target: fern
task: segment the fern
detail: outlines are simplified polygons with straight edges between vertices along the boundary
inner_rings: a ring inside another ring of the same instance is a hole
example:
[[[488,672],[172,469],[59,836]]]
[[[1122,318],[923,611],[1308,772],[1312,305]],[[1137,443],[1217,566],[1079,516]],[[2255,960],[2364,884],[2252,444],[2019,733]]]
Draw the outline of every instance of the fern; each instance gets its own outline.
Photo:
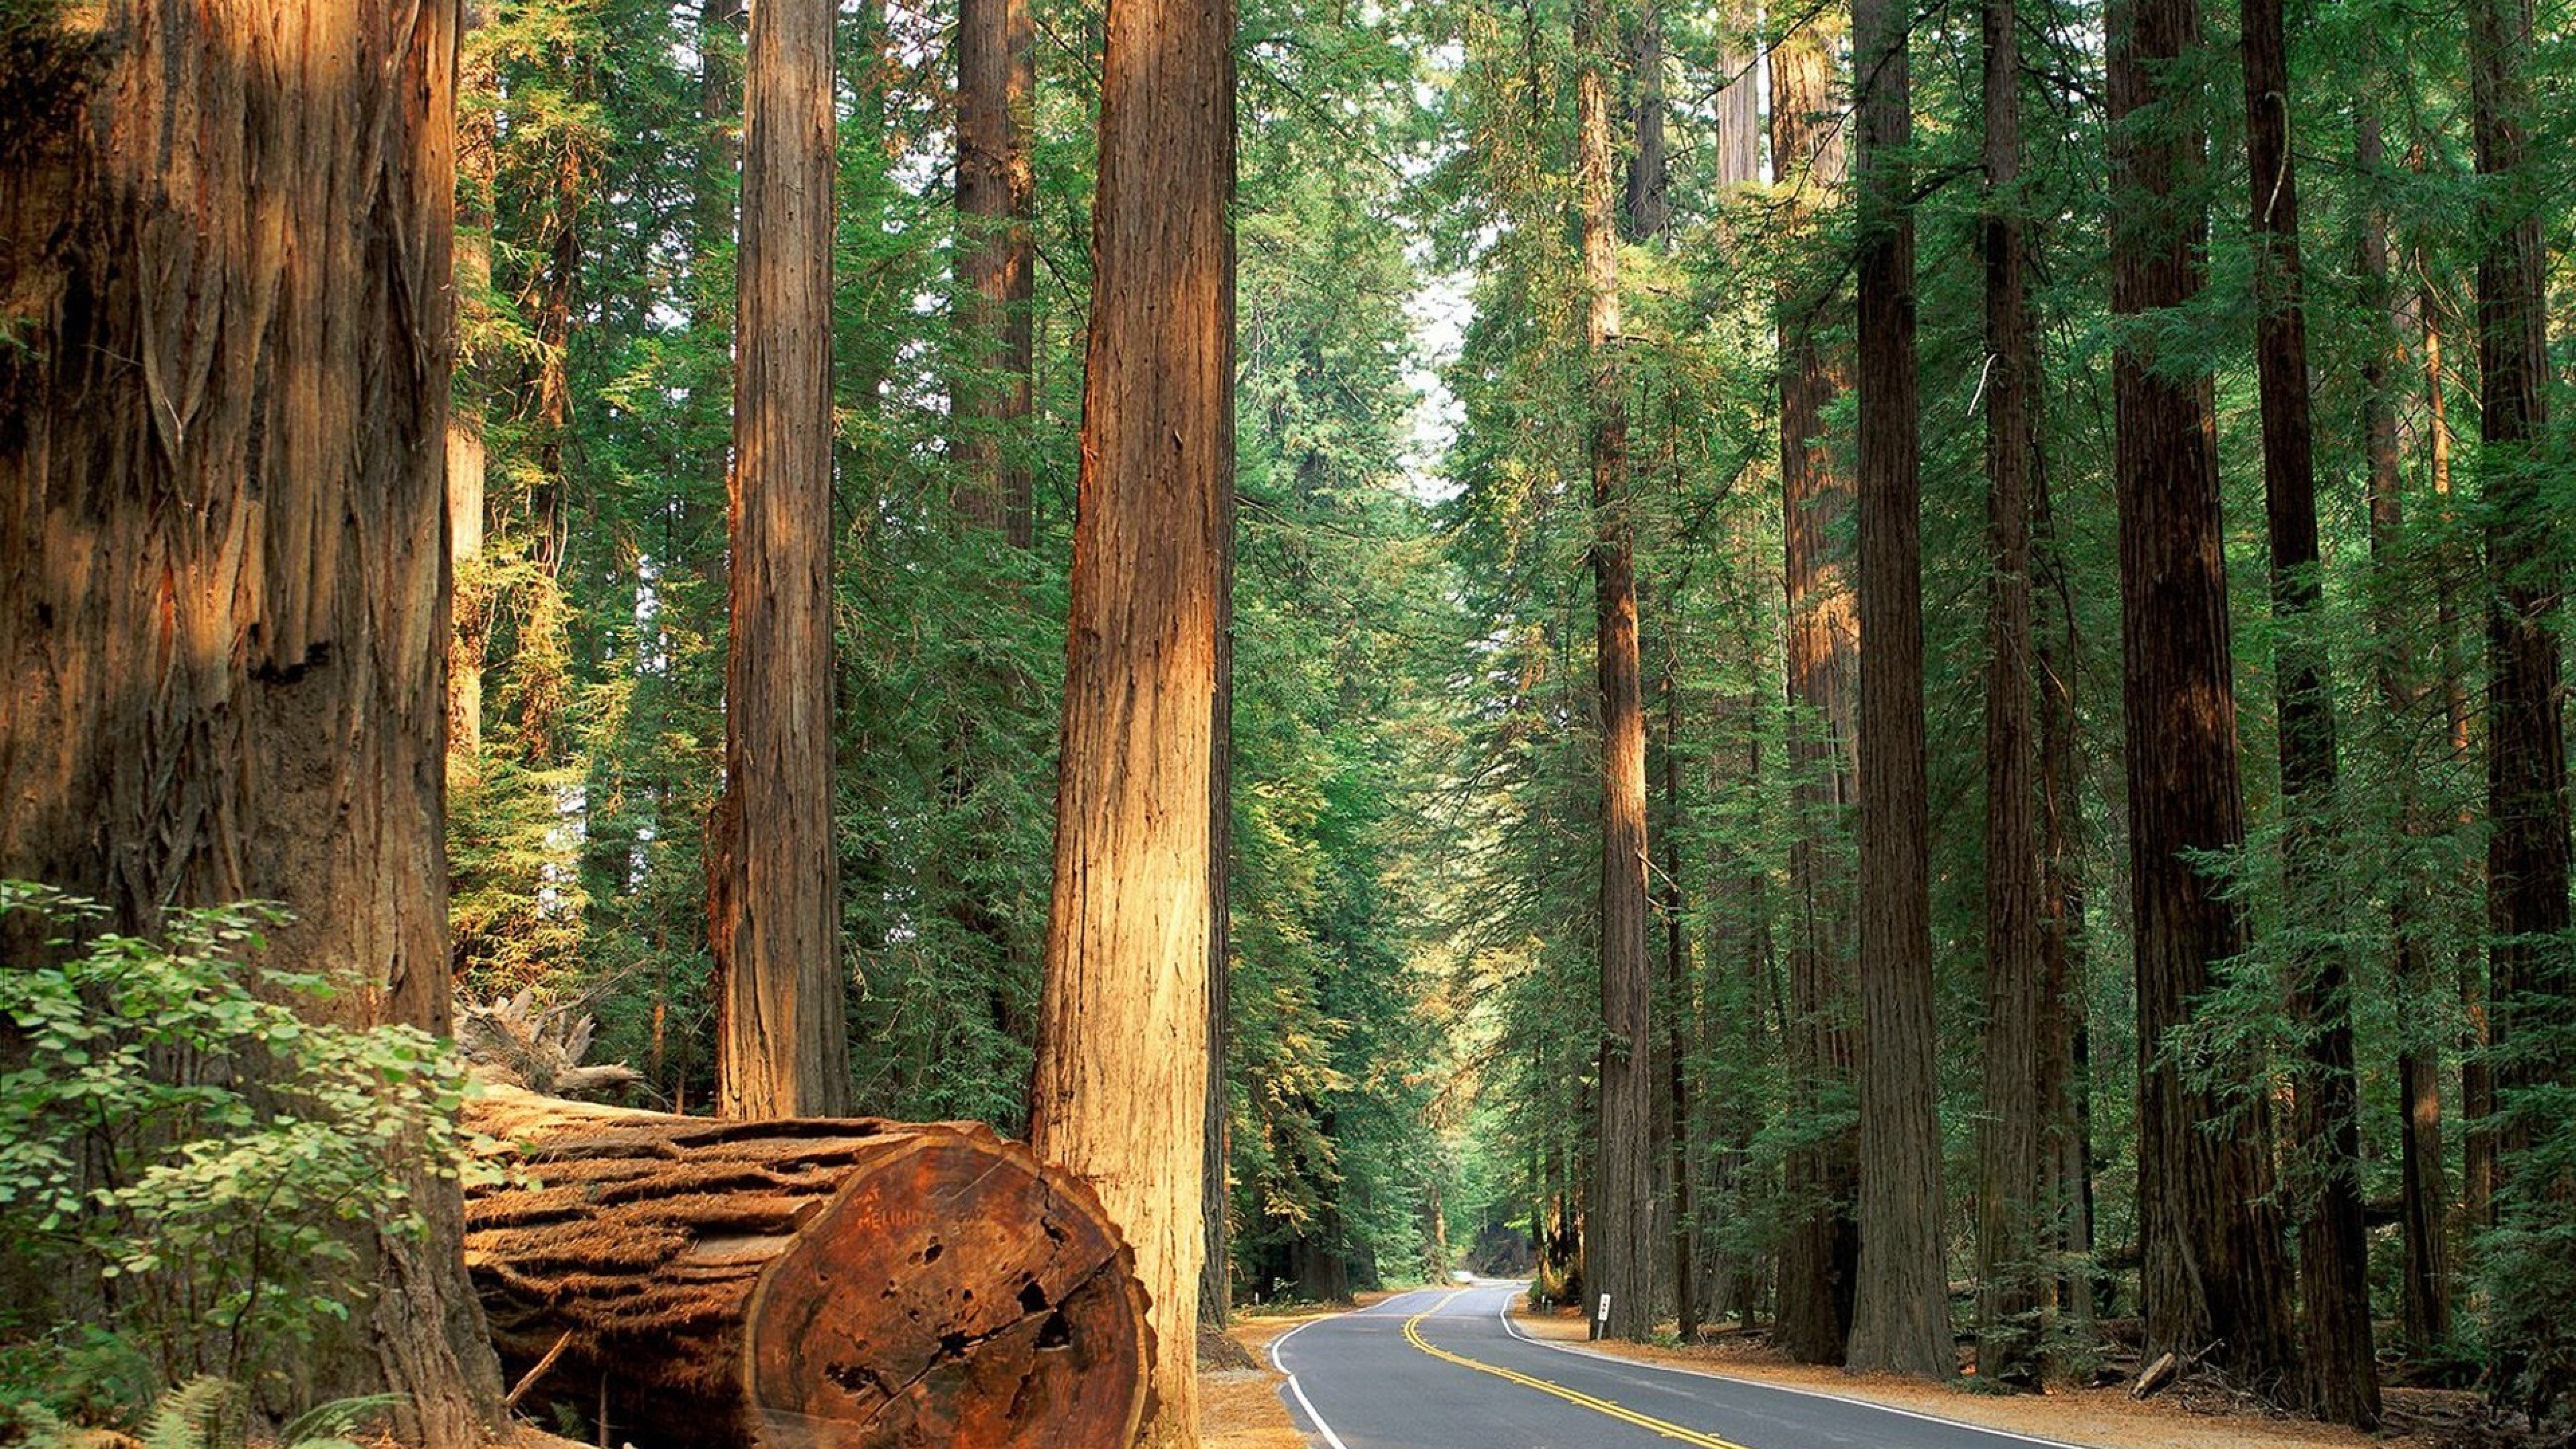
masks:
[[[239,1417],[243,1401],[237,1386],[225,1378],[209,1376],[196,1378],[160,1398],[140,1437],[142,1449],[215,1449],[239,1441]]]
[[[404,1396],[392,1392],[338,1399],[320,1404],[289,1421],[280,1431],[279,1440],[284,1449],[359,1449],[351,1437],[360,1427],[392,1412],[404,1403]]]

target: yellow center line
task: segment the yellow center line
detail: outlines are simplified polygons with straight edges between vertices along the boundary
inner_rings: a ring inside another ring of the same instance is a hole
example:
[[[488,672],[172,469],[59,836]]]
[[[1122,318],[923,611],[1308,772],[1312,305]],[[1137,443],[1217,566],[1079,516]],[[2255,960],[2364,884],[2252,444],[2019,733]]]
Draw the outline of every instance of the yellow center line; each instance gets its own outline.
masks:
[[[1459,1290],[1406,1321],[1403,1331],[1407,1340],[1415,1347],[1434,1358],[1535,1390],[1700,1449],[1746,1449],[1732,1441],[1649,1416],[1609,1401],[1590,1396],[1541,1379],[1473,1359],[1433,1345],[1421,1334],[1419,1326],[1467,1290]]]

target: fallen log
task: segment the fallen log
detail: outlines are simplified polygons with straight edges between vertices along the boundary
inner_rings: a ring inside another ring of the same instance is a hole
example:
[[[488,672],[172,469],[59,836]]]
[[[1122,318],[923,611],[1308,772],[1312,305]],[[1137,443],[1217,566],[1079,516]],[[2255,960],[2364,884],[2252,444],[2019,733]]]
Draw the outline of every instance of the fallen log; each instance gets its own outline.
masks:
[[[728,1123],[573,1102],[494,1086],[467,1103],[467,1126],[500,1144],[489,1153],[507,1180],[468,1189],[466,1255],[506,1374],[529,1390],[601,1408],[603,1441],[659,1449],[910,1449],[925,1446],[1127,1449],[1144,1408],[1153,1347],[1129,1251],[1086,1184],[979,1125],[818,1119]]]

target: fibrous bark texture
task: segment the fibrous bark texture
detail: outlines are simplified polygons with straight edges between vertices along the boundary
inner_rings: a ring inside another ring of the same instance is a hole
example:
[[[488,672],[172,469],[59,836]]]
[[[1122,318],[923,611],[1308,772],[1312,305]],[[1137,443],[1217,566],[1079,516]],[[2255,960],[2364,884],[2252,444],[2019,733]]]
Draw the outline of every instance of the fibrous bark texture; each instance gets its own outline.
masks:
[[[609,1415],[598,1432],[647,1446],[807,1445],[854,1449],[948,1446],[1126,1449],[1143,1409],[1153,1346],[1127,1249],[1085,1184],[978,1125],[797,1118],[741,1124],[574,1103],[509,1088],[490,1088],[468,1105],[469,1126],[497,1141],[505,1180],[476,1189],[467,1206],[466,1256],[504,1361],[540,1397],[557,1386]]]
[[[2400,1221],[2403,1252],[2400,1328],[2410,1351],[2427,1354],[2452,1334],[2446,1216],[2449,1204],[2442,1126],[2439,1044],[2421,1026],[2433,1014],[2427,896],[2411,869],[2401,865],[2387,884],[2389,926],[2401,1024],[2397,1062],[2400,1143]],[[2362,382],[2375,692],[2389,720],[2414,720],[2429,693],[2428,659],[2402,612],[2412,579],[2404,563],[2403,461],[2413,440],[2400,416],[2398,378],[2407,355],[2417,294],[2394,284],[2387,214],[2375,201],[2364,212],[2358,259],[2376,345],[2363,353]],[[2396,771],[2398,829],[2412,841],[2436,828],[2410,769]],[[2381,123],[2366,114],[2356,119],[2356,173],[2375,182],[2386,161]]]
[[[1911,186],[1909,13],[1892,0],[1855,0],[1853,16],[1859,84],[1858,384],[1861,728],[1860,971],[1864,1025],[1860,1080],[1860,1263],[1847,1361],[1854,1369],[1947,1378],[1957,1371],[1947,1310],[1937,1048],[1930,935],[1920,545],[1920,460]]]
[[[1851,1035],[1858,1007],[1850,974],[1844,818],[1853,800],[1857,719],[1857,619],[1843,526],[1851,507],[1851,483],[1826,444],[1823,416],[1844,385],[1840,367],[1819,339],[1829,298],[1791,287],[1781,296],[1781,438],[1791,763],[1797,809],[1790,863],[1794,915],[1789,952],[1788,1064],[1793,1115],[1811,1125],[1821,1110],[1844,1111],[1856,1066]],[[1775,1341],[1802,1362],[1840,1363],[1849,1329],[1859,1244],[1853,1213],[1858,1154],[1856,1129],[1811,1130],[1788,1155],[1786,1183],[1790,1223],[1781,1249]],[[1830,111],[1835,53],[1821,13],[1807,17],[1769,51],[1772,146],[1778,182],[1793,197],[1788,223],[1803,226],[1843,178],[1842,124]]]
[[[2048,1079],[2043,1018],[2054,1015],[2044,968],[2041,840],[2036,809],[2031,522],[2037,439],[2032,392],[2039,377],[2026,278],[2025,228],[2020,215],[2020,71],[2015,0],[1986,0],[1982,7],[1985,192],[1980,228],[1985,280],[1985,458],[1988,481],[1988,626],[1984,734],[1986,820],[1984,832],[1985,1009],[1977,1209],[1977,1372],[1985,1382],[2023,1384],[2038,1378],[2043,1282],[2039,1251],[2048,1222],[2041,1133]]]
[[[1053,872],[1040,1038],[1032,1090],[1032,1138],[1043,1153],[1089,1178],[1134,1248],[1161,1342],[1193,1343],[1205,1227],[1202,1212],[1207,1076],[1213,742],[1233,470],[1233,241],[1227,214],[1234,174],[1233,6],[1226,0],[1112,0],[1107,13],[1093,243],[1095,282],[1088,340]],[[1197,1444],[1197,1399],[1192,1355],[1172,1351],[1159,1361],[1143,1441],[1154,1448]]]
[[[2277,741],[2287,828],[2283,841],[2284,897],[2299,942],[2289,952],[2289,1002],[2303,1039],[2294,1097],[2294,1189],[2310,1400],[2322,1417],[2364,1428],[2377,1426],[2379,1399],[2370,1317],[2360,1163],[2359,1110],[2347,959],[2333,932],[2332,871],[2325,855],[2338,764],[2331,677],[2317,628],[2322,596],[2296,170],[2292,152],[2287,47],[2281,0],[2243,0],[2240,7],[2256,299],[2256,350],[2273,610],[2279,628],[2274,671],[2279,717]]]
[[[2147,1351],[2215,1352],[2237,1376],[2268,1395],[2295,1395],[2300,1384],[2279,1209],[2274,1195],[2269,1098],[2229,1101],[2189,1078],[2171,1039],[2198,1023],[2217,963],[2242,956],[2248,939],[2241,911],[2188,855],[2241,849],[2243,833],[2211,378],[2159,350],[2135,320],[2189,302],[2202,288],[2207,196],[2187,179],[2203,166],[2205,139],[2177,113],[2175,63],[2203,42],[2198,0],[2115,0],[2107,14],[2113,179],[2111,229],[2113,311],[2125,324],[2114,365],[2131,882],[2139,1052],[2139,1190]]]
[[[835,1114],[848,1110],[850,1092],[838,932],[838,857],[833,829],[831,498],[832,7],[827,0],[768,0],[751,15],[745,86],[741,240],[739,251],[724,794],[708,827],[709,916],[717,979],[719,1111],[748,1118]]]
[[[1027,0],[960,0],[957,25],[957,313],[961,370],[952,384],[953,443],[962,471],[960,503],[968,516],[1025,549],[1033,540],[1032,471],[1013,433],[1031,410],[1034,174],[1028,151],[1034,89],[1034,29]]]
[[[68,12],[99,68],[60,129],[16,132],[0,181],[0,292],[20,322],[0,368],[0,763],[0,875],[43,880],[102,900],[118,930],[152,931],[168,909],[262,898],[284,901],[299,919],[271,937],[280,959],[347,966],[359,984],[320,1008],[340,1023],[448,1026],[443,757],[448,626],[444,448],[452,355],[453,89],[458,13],[451,0],[117,0]],[[427,1237],[375,1236],[349,1277],[387,1285],[306,1358],[304,1394],[397,1391],[406,1439],[436,1449],[479,1445],[497,1414],[498,1384],[457,1255],[458,1201],[452,1184],[413,1182]]]
[[[1590,367],[1587,448],[1594,520],[1591,560],[1596,587],[1596,664],[1602,747],[1599,1127],[1592,1199],[1583,1228],[1587,1292],[1611,1299],[1603,1334],[1641,1340],[1655,1323],[1654,1107],[1658,1096],[1651,1029],[1652,961],[1649,953],[1644,728],[1632,526],[1627,515],[1627,425],[1623,374],[1616,354],[1621,334],[1606,55],[1608,33],[1592,0],[1582,0],[1575,13],[1580,223],[1586,292],[1585,341]]]
[[[2488,750],[2489,1027],[2497,1058],[2495,1086],[2507,1114],[2497,1144],[2501,1186],[2515,1180],[2515,1157],[2533,1140],[2534,1124],[2511,1113],[2517,1089],[2568,1079],[2570,994],[2576,980],[2564,934],[2569,927],[2570,827],[2562,721],[2560,642],[2554,620],[2563,595],[2557,517],[2543,498],[2538,447],[2546,428],[2545,264],[2539,215],[2530,199],[2508,199],[2528,167],[2525,82],[2534,21],[2529,0],[2475,0],[2471,7],[2470,64],[2478,173],[2489,188],[2488,242],[2476,272],[2482,440],[2479,460],[2490,588]]]

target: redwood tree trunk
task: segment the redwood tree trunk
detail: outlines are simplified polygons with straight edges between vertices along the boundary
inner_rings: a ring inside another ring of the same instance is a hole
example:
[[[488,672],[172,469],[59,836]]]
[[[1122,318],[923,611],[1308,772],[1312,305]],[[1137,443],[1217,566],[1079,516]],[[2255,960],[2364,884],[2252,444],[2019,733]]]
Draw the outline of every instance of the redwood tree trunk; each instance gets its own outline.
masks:
[[[2540,447],[2546,428],[2545,264],[2539,215],[2531,200],[2489,200],[2488,243],[2477,272],[2482,445],[2479,461],[2490,589],[2488,751],[2489,1028],[2497,1057],[2495,1086],[2504,1115],[2497,1142],[2500,1186],[2515,1183],[2518,1157],[2536,1133],[2515,1097],[2521,1089],[2567,1080],[2569,997],[2576,983],[2562,936],[2569,926],[2570,824],[2560,697],[2560,644],[2554,620],[2562,592],[2557,516],[2542,495]],[[2470,63],[2478,172],[2491,189],[2522,183],[2528,160],[2525,71],[2533,40],[2529,0],[2475,0],[2471,7]]]
[[[1860,1273],[1846,1361],[1855,1369],[1947,1378],[1957,1371],[1947,1307],[1937,1044],[1930,931],[1920,548],[1920,462],[1911,169],[1909,14],[1896,0],[1854,0],[1853,20],[1859,77],[1858,392],[1861,681],[1860,983],[1865,1014],[1860,1083]]]
[[[2280,1214],[2274,1196],[2269,1098],[2234,1103],[2191,1081],[2167,1048],[2170,1034],[2198,1022],[2216,963],[2243,955],[2248,935],[2241,911],[2186,853],[2240,851],[2243,832],[2211,377],[2176,359],[2160,357],[2138,320],[2190,302],[2202,288],[2207,198],[2189,178],[2204,165],[2205,138],[2171,111],[2192,101],[2174,89],[2176,63],[2204,44],[2198,0],[2115,0],[2108,12],[2113,312],[2124,322],[2114,364],[2132,909],[2139,1051],[2139,1189],[2147,1352],[2215,1350],[2236,1376],[2268,1394],[2295,1392],[2299,1377]]]
[[[1034,33],[1028,0],[960,0],[956,35],[957,211],[956,310],[961,370],[952,385],[953,444],[961,467],[960,502],[967,515],[1025,549],[1033,540],[1032,481],[1019,429],[1031,410],[1034,355],[1032,335],[1034,175],[1028,151],[1034,88]]]
[[[1644,722],[1628,477],[1625,385],[1617,354],[1621,336],[1605,32],[1595,0],[1579,0],[1575,11],[1580,223],[1586,294],[1585,339],[1590,368],[1588,450],[1595,534],[1591,551],[1597,606],[1596,661],[1601,730],[1600,1043],[1597,1153],[1583,1239],[1587,1293],[1611,1298],[1603,1335],[1642,1340],[1654,1327],[1654,1120],[1657,1091],[1651,1030],[1653,969],[1649,950]]]
[[[838,927],[837,852],[833,824],[830,343],[833,137],[833,8],[827,0],[767,0],[752,12],[746,64],[731,529],[725,792],[711,821],[707,867],[718,1008],[718,1110],[726,1117],[841,1116],[851,1101]]]
[[[64,23],[105,39],[90,88],[58,122],[12,117],[14,157],[0,172],[0,285],[23,324],[0,373],[0,709],[0,875],[43,880],[98,899],[119,931],[154,931],[167,909],[271,897],[299,916],[270,939],[279,960],[346,966],[359,983],[319,1008],[341,1024],[449,1027],[443,768],[448,565],[444,495],[452,336],[453,102],[458,12],[453,0],[110,0]],[[392,1389],[405,1441],[440,1449],[481,1445],[498,1419],[498,1381],[463,1269],[455,1184],[416,1176],[410,1187],[428,1232],[364,1239],[348,1281],[378,1287],[302,1358],[299,1398]]]
[[[2380,1406],[2371,1328],[2360,1163],[2359,1110],[2347,958],[2333,940],[2332,864],[2325,857],[2338,762],[2330,671],[2317,630],[2322,595],[2296,171],[2290,146],[2289,75],[2281,0],[2240,0],[2256,298],[2256,351],[2273,608],[2277,629],[2274,675],[2279,715],[2277,743],[2287,825],[2282,846],[2286,909],[2296,940],[2289,953],[2289,1006],[2302,1036],[2294,1099],[2294,1207],[2299,1215],[2299,1272],[2305,1307],[2305,1351],[2312,1405],[2324,1418],[2366,1429],[2377,1425]]]
[[[1986,815],[1984,836],[1986,964],[1977,1204],[1978,1376],[1991,1383],[2029,1384],[2039,1377],[2041,1286],[2039,1251],[2047,1201],[2042,1172],[2042,1122],[2046,1084],[2042,1016],[2052,1010],[2043,964],[2041,851],[2036,807],[2032,659],[2031,487],[2037,444],[2030,394],[2038,374],[2028,302],[2018,172],[2020,157],[2019,55],[2015,0],[1986,0],[1982,7],[1985,209],[1980,225],[1985,273],[1985,457],[1989,486],[1989,599],[1984,751]]]
[[[2439,1043],[2420,1027],[2439,1008],[2429,994],[2427,904],[2410,860],[2388,873],[2389,920],[2400,1024],[2397,1063],[2401,1155],[2402,1333],[2410,1352],[2427,1354],[2452,1335],[2446,1221],[2448,1199],[2441,1116]],[[2404,453],[2395,382],[2413,297],[2392,285],[2387,215],[2374,199],[2364,217],[2358,257],[2378,344],[2364,354],[2362,377],[2376,694],[2389,721],[2411,720],[2426,698],[2422,651],[2415,647],[2399,606],[2413,579],[2401,562],[2404,522],[2401,486]],[[2407,841],[2419,840],[2433,829],[2411,771],[2396,758],[2398,830]],[[2357,121],[2356,169],[2367,185],[2386,164],[2380,122],[2367,114]]]
[[[1790,863],[1794,918],[1789,951],[1788,1067],[1792,1115],[1812,1134],[1820,1116],[1849,1114],[1854,1066],[1852,1031],[1857,1010],[1847,957],[1849,896],[1844,822],[1852,800],[1857,699],[1857,628],[1846,547],[1838,536],[1851,507],[1851,485],[1826,444],[1822,419],[1843,386],[1840,369],[1818,337],[1828,298],[1792,288],[1781,297],[1781,454],[1791,766],[1796,813]],[[1794,1358],[1813,1363],[1841,1363],[1852,1317],[1859,1242],[1853,1214],[1858,1152],[1856,1126],[1802,1137],[1785,1163],[1788,1223],[1780,1257],[1774,1340]],[[1830,111],[1835,53],[1819,13],[1780,40],[1770,51],[1772,149],[1779,178],[1799,199],[1787,222],[1802,228],[1843,178],[1841,123]]]
[[[1053,877],[1030,1137],[1042,1153],[1092,1180],[1135,1251],[1160,1349],[1143,1443],[1157,1448],[1198,1443],[1194,1342],[1204,1231],[1202,1201],[1207,1099],[1212,787],[1233,471],[1233,239],[1227,217],[1234,177],[1233,6],[1226,0],[1113,0],[1107,12],[1093,242],[1095,286],[1088,344]]]

